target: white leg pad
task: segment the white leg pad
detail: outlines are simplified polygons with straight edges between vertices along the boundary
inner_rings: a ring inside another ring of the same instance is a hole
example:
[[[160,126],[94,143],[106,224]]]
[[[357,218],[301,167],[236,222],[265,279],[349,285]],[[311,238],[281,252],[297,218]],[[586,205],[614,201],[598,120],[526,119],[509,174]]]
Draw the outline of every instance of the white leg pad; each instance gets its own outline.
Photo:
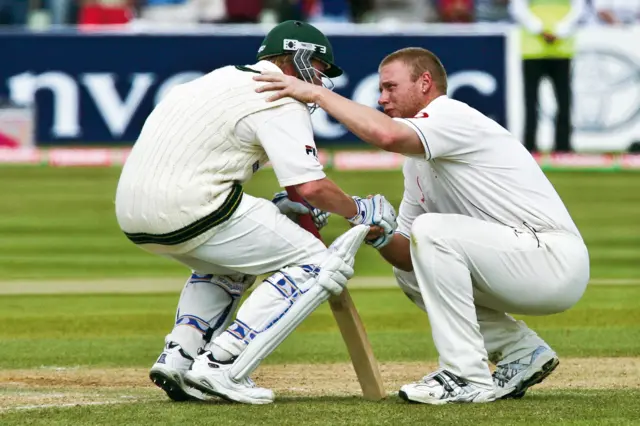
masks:
[[[268,356],[300,323],[333,294],[339,294],[353,274],[352,267],[355,255],[369,230],[368,226],[361,225],[351,229],[334,241],[327,252],[327,257],[318,265],[306,265],[287,267],[268,278],[259,286],[240,309],[236,322],[213,342],[237,357],[230,370],[230,377],[236,380],[242,380],[254,371],[262,360]]]
[[[288,310],[282,313],[282,317],[266,330],[258,334],[238,357],[235,361],[230,370],[230,376],[235,380],[240,380],[248,376],[255,370],[262,360],[268,356],[297,326],[319,306],[329,298],[330,293],[321,286],[316,283],[310,287],[308,291],[301,295],[291,306]]]

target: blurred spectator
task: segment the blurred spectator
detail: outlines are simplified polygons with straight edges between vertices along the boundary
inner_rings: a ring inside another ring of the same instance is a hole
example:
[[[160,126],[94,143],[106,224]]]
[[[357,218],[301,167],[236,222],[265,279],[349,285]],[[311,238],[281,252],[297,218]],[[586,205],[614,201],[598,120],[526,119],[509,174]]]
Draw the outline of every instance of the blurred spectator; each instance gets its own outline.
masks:
[[[81,4],[79,10],[78,25],[82,27],[87,26],[120,25],[130,22],[134,16],[134,0],[80,0]]]
[[[196,23],[203,20],[202,11],[206,1],[190,0],[142,0],[140,7],[139,17],[142,21],[146,21],[163,24],[173,24]],[[208,16],[206,20],[214,20],[215,14]],[[211,10],[206,10],[207,13],[212,14]]]
[[[473,0],[437,0],[436,6],[439,14],[440,21],[447,23],[469,23],[474,21],[474,10]]]
[[[429,22],[438,21],[438,15],[436,9],[431,0],[374,0],[374,6],[375,12],[373,15],[374,21],[385,23],[385,22],[399,24],[408,23]]]
[[[226,0],[195,0],[194,7],[194,13],[200,23],[217,23],[224,22],[227,18],[227,11]]]
[[[508,8],[509,4],[509,0],[475,0],[475,22],[509,22],[511,19]]]
[[[593,4],[592,4],[595,14],[595,18],[597,22],[610,25],[628,25],[640,22],[640,0],[592,0]]]
[[[76,20],[72,18],[73,0],[44,0],[44,5],[48,12],[50,19],[51,24],[56,25],[66,25],[72,23],[76,24]]]
[[[224,21],[226,23],[259,23],[261,13],[263,9],[263,0],[226,0],[226,17]]]
[[[310,3],[308,11],[307,20],[312,23],[327,22],[351,22],[352,16],[350,2],[347,0],[315,0],[308,2]]]
[[[570,141],[571,137],[571,60],[574,54],[574,39],[573,34],[585,10],[585,0],[555,0],[551,2],[547,0],[511,0],[510,10],[516,22],[522,26],[521,45],[523,60],[525,111],[525,130],[524,135],[525,147],[531,152],[537,151],[538,103],[539,84],[544,76],[550,79],[556,96],[557,106],[555,125],[555,151],[564,152],[572,150]]]
[[[365,20],[369,14],[373,11],[373,6],[374,0],[352,0],[350,1],[352,17],[352,21],[359,23]]]
[[[29,0],[0,0],[0,25],[23,26],[27,24],[29,13]]]
[[[288,20],[305,20],[314,12],[315,4],[315,0],[273,0],[273,8],[278,16],[278,21],[281,22]]]

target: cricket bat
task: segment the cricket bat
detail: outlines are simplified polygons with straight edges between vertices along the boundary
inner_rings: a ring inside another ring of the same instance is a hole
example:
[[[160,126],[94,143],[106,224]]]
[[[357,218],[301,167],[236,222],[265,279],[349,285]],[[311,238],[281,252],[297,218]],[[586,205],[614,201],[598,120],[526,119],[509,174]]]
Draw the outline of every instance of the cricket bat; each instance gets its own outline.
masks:
[[[382,378],[369,340],[364,326],[347,288],[345,288],[339,296],[333,296],[329,299],[329,303],[346,345],[365,399],[376,401],[386,397]],[[322,241],[322,237],[315,225],[311,216],[307,214],[299,217],[299,225]],[[292,201],[304,203],[302,198],[293,187],[286,187],[288,198]]]

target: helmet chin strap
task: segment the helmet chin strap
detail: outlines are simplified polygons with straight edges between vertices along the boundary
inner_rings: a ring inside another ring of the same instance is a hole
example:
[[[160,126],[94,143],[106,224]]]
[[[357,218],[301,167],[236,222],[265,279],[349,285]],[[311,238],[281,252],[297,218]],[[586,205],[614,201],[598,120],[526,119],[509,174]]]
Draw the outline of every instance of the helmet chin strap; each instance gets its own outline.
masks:
[[[293,56],[293,63],[300,78],[306,82],[313,84],[321,83],[323,87],[333,90],[335,86],[331,79],[321,72],[315,69],[310,61],[315,51],[315,47],[312,45],[307,46],[306,43],[299,43],[298,49]],[[317,104],[313,103],[314,104],[307,104],[310,113],[313,113],[317,108]]]

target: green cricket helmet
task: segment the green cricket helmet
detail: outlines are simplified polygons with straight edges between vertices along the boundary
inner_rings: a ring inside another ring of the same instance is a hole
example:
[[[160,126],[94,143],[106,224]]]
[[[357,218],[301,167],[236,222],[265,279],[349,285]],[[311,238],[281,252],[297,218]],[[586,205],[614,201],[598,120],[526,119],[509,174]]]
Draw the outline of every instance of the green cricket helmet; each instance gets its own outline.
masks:
[[[314,72],[310,60],[314,58],[328,65],[323,74],[329,77],[339,77],[344,71],[334,63],[333,49],[327,37],[315,27],[305,22],[290,20],[279,24],[270,31],[266,36],[258,50],[257,59],[260,60],[273,56],[285,54],[292,54],[294,58],[294,63],[303,78],[308,81],[311,77],[310,72]]]

